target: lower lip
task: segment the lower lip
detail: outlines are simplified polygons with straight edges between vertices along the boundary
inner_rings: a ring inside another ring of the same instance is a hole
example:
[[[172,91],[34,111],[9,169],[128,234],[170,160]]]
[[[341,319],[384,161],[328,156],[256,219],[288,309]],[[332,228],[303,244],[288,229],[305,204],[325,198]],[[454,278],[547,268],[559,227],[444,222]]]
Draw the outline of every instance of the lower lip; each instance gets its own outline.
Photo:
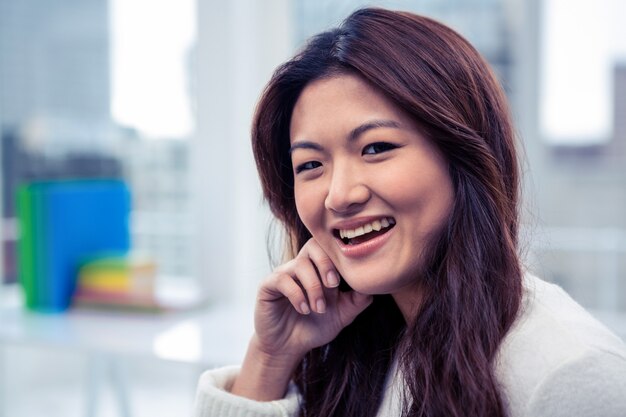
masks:
[[[387,241],[395,228],[394,226],[387,232],[365,242],[355,245],[349,245],[345,244],[340,240],[338,240],[338,245],[343,255],[350,258],[360,258],[370,256],[381,248]]]

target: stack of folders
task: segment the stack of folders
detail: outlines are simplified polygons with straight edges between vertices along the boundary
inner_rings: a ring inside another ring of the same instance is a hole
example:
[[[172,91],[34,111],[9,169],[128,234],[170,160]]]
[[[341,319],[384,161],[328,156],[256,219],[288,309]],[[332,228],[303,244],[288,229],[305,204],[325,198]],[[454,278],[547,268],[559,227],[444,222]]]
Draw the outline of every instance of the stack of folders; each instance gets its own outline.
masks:
[[[125,255],[119,256],[112,255],[99,256],[94,259],[86,259],[79,269],[77,287],[73,299],[73,305],[82,306],[159,312],[164,308],[159,302],[156,297],[155,285],[156,281],[156,265],[151,259]]]
[[[129,230],[130,194],[124,181],[112,179],[94,179],[33,182],[19,187],[17,198],[18,219],[20,228],[20,238],[18,246],[18,257],[19,279],[24,290],[26,306],[32,310],[47,312],[65,311],[70,305],[76,287],[78,271],[84,259],[103,253],[127,253],[130,246]]]

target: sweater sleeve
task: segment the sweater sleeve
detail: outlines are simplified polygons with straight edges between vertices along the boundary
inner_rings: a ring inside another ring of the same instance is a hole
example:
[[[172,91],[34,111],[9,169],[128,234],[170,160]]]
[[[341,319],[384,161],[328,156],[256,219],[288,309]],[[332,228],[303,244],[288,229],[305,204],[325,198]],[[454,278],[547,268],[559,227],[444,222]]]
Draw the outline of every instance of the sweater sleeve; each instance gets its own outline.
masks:
[[[594,351],[585,354],[560,366],[548,375],[538,386],[531,398],[525,416],[530,417],[626,417],[626,358],[618,354],[602,351]]]
[[[239,367],[233,366],[206,371],[202,374],[198,385],[194,407],[194,417],[296,417],[299,405],[299,397],[296,386],[291,384],[284,399],[266,402],[261,402],[234,395],[229,392],[239,371]]]

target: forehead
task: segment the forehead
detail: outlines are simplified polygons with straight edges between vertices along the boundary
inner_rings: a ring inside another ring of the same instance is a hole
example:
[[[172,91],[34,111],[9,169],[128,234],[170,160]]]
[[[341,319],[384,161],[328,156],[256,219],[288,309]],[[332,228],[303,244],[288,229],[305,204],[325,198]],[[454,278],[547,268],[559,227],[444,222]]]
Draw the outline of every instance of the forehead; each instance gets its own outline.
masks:
[[[388,98],[379,90],[356,75],[350,74],[343,74],[313,81],[305,87],[297,100],[293,110],[290,126],[290,141],[301,139],[312,139],[329,135],[335,136],[339,134],[346,133],[361,124],[370,120],[393,120],[403,125],[412,125],[412,118]]]

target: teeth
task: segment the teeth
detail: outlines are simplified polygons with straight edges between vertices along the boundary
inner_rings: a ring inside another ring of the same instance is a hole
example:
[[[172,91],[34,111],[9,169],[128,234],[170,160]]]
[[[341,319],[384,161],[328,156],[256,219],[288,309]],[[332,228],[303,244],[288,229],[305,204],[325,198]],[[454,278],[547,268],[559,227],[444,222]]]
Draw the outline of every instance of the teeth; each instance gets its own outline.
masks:
[[[392,218],[381,218],[383,219],[373,221],[373,222],[366,224],[355,229],[339,229],[339,235],[342,239],[346,238],[351,239],[355,237],[361,236],[367,233],[374,231],[379,231],[384,228],[390,227],[390,226],[395,224],[395,220]]]

